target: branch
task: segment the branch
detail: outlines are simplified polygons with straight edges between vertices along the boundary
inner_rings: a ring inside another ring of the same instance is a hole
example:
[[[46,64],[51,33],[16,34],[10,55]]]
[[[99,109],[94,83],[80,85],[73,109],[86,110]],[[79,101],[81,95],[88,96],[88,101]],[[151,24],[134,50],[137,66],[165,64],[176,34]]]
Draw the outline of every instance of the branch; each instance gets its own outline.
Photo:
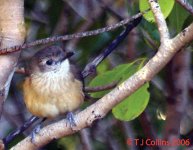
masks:
[[[31,117],[30,117],[28,121],[23,124],[25,125],[21,125],[23,126],[19,128],[15,131],[10,133],[7,137],[3,139],[3,142],[6,143],[5,145],[11,141],[12,141],[14,137],[18,135],[24,131],[31,125],[40,118],[33,116]]]
[[[23,49],[29,48],[35,46],[42,44],[45,44],[60,41],[75,39],[80,38],[96,35],[105,32],[110,31],[117,28],[125,25],[134,20],[135,20],[140,17],[149,10],[142,12],[135,15],[131,18],[128,18],[121,21],[116,24],[115,24],[102,28],[90,31],[83,32],[72,34],[61,36],[48,37],[48,38],[37,40],[33,42],[25,43],[23,45],[19,45],[8,48],[2,49],[0,49],[0,55],[6,54],[8,53],[12,53],[20,50]]]
[[[103,118],[113,107],[119,103],[124,99],[133,93],[145,83],[149,81],[169,62],[176,52],[188,43],[190,43],[193,39],[193,23],[183,30],[186,32],[182,32],[173,39],[168,40],[162,44],[160,46],[156,55],[151,59],[147,63],[144,67],[133,75],[128,79],[118,86],[95,103],[91,105],[82,111],[75,115],[75,119],[77,126],[72,128],[68,125],[67,127],[68,122],[64,119],[55,123],[49,125],[42,128],[38,135],[36,135],[35,140],[35,144],[31,143],[29,136],[12,148],[12,150],[24,150],[29,149],[31,150],[39,148],[53,140],[72,134],[82,129],[91,125],[95,120]],[[175,43],[177,41],[180,43]]]
[[[193,14],[193,7],[186,1],[188,0],[176,0],[177,2],[189,12],[191,13],[192,16]]]
[[[127,25],[126,29],[117,36],[107,47],[107,48],[104,49],[101,54],[99,54],[96,58],[86,65],[83,71],[82,70],[82,74],[83,78],[84,78],[91,74],[92,72],[93,74],[93,69],[96,69],[96,65],[97,66],[114,50],[115,50],[115,49],[123,39],[125,39],[129,32],[135,27],[139,24],[142,18],[143,17],[139,17],[133,20]]]
[[[12,0],[0,0],[0,48],[10,47],[21,44],[24,42],[25,33],[24,20],[24,14],[23,0],[16,0],[18,1]],[[4,102],[7,97],[11,80],[16,66],[20,52],[16,53],[4,56],[0,56],[0,114],[2,111]]]
[[[96,92],[108,90],[115,88],[119,82],[120,81],[116,81],[114,82],[113,82],[109,84],[101,86],[91,87],[85,87],[84,91],[87,93]]]
[[[159,5],[157,1],[158,0],[148,0],[149,3],[155,18],[156,24],[157,22],[158,30],[160,34],[161,43],[162,43],[168,39],[169,39],[169,34],[166,22],[162,13]]]

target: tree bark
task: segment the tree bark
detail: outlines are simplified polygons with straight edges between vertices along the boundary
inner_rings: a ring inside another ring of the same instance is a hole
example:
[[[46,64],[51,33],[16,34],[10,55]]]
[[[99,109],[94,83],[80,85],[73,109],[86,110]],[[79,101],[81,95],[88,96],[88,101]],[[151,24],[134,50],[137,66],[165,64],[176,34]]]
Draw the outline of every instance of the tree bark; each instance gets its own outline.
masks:
[[[0,0],[0,48],[4,48],[9,47],[16,45],[22,44],[24,41],[25,36],[24,17],[24,1],[22,0]],[[6,55],[0,55],[0,112],[2,113],[3,104],[5,100],[7,97],[11,80],[15,70],[20,52],[21,51],[13,53]]]

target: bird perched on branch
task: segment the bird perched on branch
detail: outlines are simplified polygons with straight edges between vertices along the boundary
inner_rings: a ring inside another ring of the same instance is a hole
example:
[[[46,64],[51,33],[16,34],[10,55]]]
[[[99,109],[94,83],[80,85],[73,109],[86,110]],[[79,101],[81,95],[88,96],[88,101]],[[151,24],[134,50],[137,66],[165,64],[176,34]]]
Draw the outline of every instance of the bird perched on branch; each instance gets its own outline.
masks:
[[[48,118],[53,118],[57,116],[65,113],[70,112],[76,109],[83,103],[84,99],[83,86],[82,81],[78,79],[76,74],[73,71],[73,67],[70,63],[68,58],[74,54],[72,52],[68,52],[57,46],[51,46],[45,48],[37,53],[33,56],[28,64],[28,68],[29,76],[25,80],[23,85],[24,95],[24,100],[27,107],[30,112],[34,115],[39,117]]]

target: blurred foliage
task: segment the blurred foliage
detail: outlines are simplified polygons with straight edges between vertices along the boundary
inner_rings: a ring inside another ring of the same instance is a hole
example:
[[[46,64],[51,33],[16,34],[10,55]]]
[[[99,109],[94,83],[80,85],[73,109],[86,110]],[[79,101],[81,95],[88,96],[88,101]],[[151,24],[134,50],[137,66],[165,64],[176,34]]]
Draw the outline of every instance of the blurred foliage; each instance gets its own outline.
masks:
[[[181,31],[186,19],[187,19],[190,14],[182,7],[177,3],[175,3],[174,7],[168,19],[170,25],[169,28],[170,26],[170,31],[179,33]]]
[[[135,14],[140,10],[148,9],[147,0],[97,0],[70,0],[25,0],[25,11],[27,35],[26,41],[30,41],[55,35],[60,35],[86,31],[101,28],[119,21],[119,20]],[[131,96],[118,105],[113,109],[113,113],[109,113],[104,119],[95,122],[88,130],[88,135],[92,148],[97,150],[116,149],[129,149],[126,143],[128,137],[145,139],[146,137],[143,127],[144,123],[140,121],[140,114],[145,110],[158,137],[162,137],[165,123],[166,108],[167,104],[165,92],[167,89],[167,75],[164,68],[157,76],[156,84],[153,82],[147,83]],[[128,35],[128,38],[120,43],[119,47],[105,60],[96,68],[96,75],[91,76],[86,79],[86,86],[94,86],[105,85],[114,81],[119,81],[119,85],[143,66],[145,60],[147,60],[155,54],[160,44],[160,39],[156,23],[155,25],[153,17],[150,13],[145,15],[145,19],[143,19],[138,27]],[[124,27],[108,32],[96,36],[56,43],[64,48],[72,50],[77,53],[73,58],[77,65],[82,69],[86,64],[92,60],[105,49],[110,42],[123,30]],[[158,0],[167,22],[171,35],[174,36],[190,24],[193,20],[193,16],[173,0]],[[23,106],[18,106],[17,97],[12,92],[16,89],[12,88],[10,95],[11,102],[4,105],[11,105],[11,109],[4,109],[10,117],[5,116],[2,122],[6,122],[4,126],[1,126],[2,130],[1,136],[7,135],[7,132],[21,125],[22,120],[13,119],[13,112],[8,113],[14,109],[22,110],[22,113],[17,111],[17,116],[27,119],[29,115]],[[82,137],[78,133],[74,135],[55,140],[43,148],[45,150],[70,150],[83,149]],[[34,49],[39,50],[42,46],[23,50],[21,60],[25,60],[34,54]],[[93,97],[100,97],[112,90],[108,90],[89,94]],[[21,78],[24,79],[24,76],[15,75],[15,80],[17,85],[21,84]],[[87,100],[81,108],[82,109],[95,102]],[[10,145],[13,145],[24,137],[20,136],[11,142]],[[120,121],[118,119],[126,121],[133,120],[128,123]],[[193,0],[187,0],[192,6]],[[132,47],[134,52],[131,53],[130,48]],[[143,147],[137,149],[146,150]],[[122,125],[125,123],[127,128]],[[128,133],[129,124],[131,125]],[[132,58],[128,57],[132,54]],[[192,47],[189,48],[192,52]],[[133,41],[128,44],[130,40]],[[190,63],[191,67],[193,62]]]
[[[51,143],[44,147],[45,148],[48,150],[58,149],[59,150],[75,150],[77,146],[77,145],[73,143],[77,143],[78,144],[80,142],[77,136],[75,135],[77,134],[70,136],[62,138],[56,141],[52,141]]]

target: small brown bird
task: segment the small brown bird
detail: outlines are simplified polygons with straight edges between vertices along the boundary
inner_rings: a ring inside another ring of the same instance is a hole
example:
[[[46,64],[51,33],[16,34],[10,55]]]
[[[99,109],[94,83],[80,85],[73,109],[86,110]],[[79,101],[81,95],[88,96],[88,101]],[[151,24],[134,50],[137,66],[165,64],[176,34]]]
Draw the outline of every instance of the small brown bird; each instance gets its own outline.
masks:
[[[72,52],[67,52],[61,48],[57,46],[50,46],[36,53],[31,59],[29,63],[28,68],[29,76],[25,79],[23,87],[24,93],[24,100],[27,107],[30,112],[34,115],[39,117],[48,118],[53,118],[61,114],[72,111],[78,108],[84,101],[83,86],[82,82],[79,80],[73,72],[73,67],[69,62],[68,58],[72,56]]]

